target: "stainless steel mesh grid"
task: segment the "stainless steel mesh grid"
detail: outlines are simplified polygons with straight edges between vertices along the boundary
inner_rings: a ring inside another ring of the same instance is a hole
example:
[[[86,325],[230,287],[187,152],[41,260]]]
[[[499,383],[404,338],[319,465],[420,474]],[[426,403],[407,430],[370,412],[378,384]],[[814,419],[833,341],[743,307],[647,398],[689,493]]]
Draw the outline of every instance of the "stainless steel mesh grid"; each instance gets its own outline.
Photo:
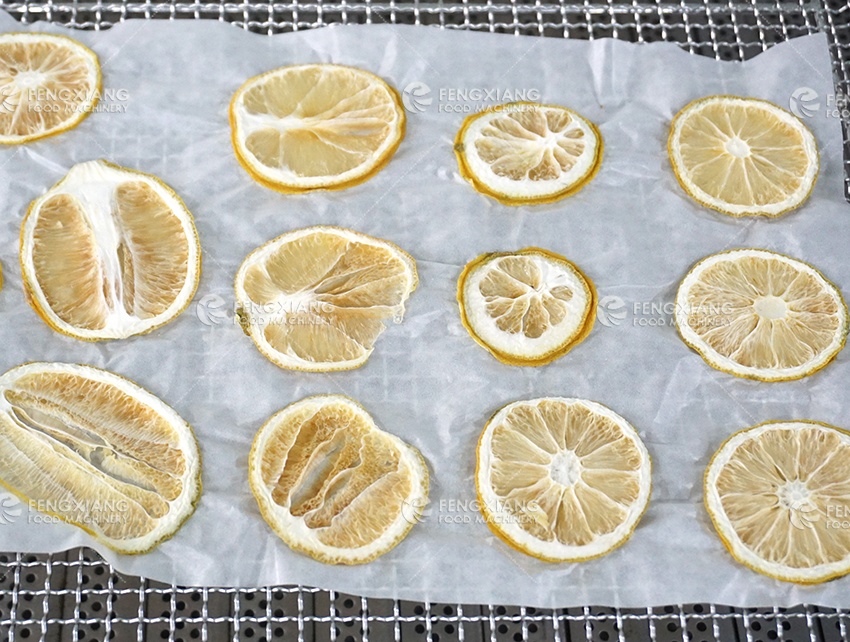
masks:
[[[436,604],[362,598],[298,585],[249,589],[176,587],[120,574],[88,548],[55,555],[0,554],[0,640],[85,641],[89,640],[146,641],[290,640],[300,642],[370,642],[423,640],[429,642],[591,642],[645,640],[661,642],[850,642],[850,608],[837,610],[814,606],[746,608],[706,604],[683,604],[641,609],[616,609],[593,606],[555,610],[513,606]],[[24,23],[46,20],[81,29],[101,30],[128,19],[217,19],[250,31],[269,34],[314,28],[336,23],[376,23],[433,25],[445,28],[583,39],[610,37],[636,42],[673,41],[692,53],[722,60],[745,60],[782,41],[820,31],[828,33],[838,96],[850,95],[850,0],[797,1],[717,0],[570,2],[563,0],[439,0],[432,2],[349,0],[206,2],[199,0],[60,0],[14,2],[0,0],[0,7]],[[849,123],[844,119],[846,175],[850,175]],[[845,191],[850,201],[850,180],[845,179]]]

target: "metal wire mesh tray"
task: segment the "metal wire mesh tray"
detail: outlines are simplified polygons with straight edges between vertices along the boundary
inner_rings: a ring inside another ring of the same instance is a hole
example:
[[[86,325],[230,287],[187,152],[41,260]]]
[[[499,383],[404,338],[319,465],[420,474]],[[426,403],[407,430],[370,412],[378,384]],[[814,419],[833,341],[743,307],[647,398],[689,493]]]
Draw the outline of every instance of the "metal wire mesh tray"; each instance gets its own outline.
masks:
[[[448,605],[362,598],[314,588],[291,586],[244,589],[222,588],[180,588],[119,574],[93,551],[81,548],[58,555],[0,554],[0,640],[23,640],[296,640],[300,642],[368,642],[372,640],[425,640],[432,642],[617,640],[690,641],[850,641],[850,608],[837,610],[814,606],[750,608],[703,604],[624,609],[591,606],[557,610],[487,605]],[[44,20],[82,29],[105,29],[126,19],[216,19],[253,32],[270,34],[314,28],[337,23],[377,23],[431,25],[445,28],[582,39],[611,37],[634,42],[672,41],[694,54],[725,60],[746,60],[779,42],[818,32],[827,32],[838,97],[850,92],[850,2],[839,0],[783,2],[716,0],[571,2],[535,0],[486,1],[442,0],[431,2],[340,0],[241,2],[186,0],[83,0],[35,2],[0,1],[0,8],[26,24]],[[844,117],[845,176],[849,174],[848,120]],[[845,194],[850,200],[850,181],[845,177]]]

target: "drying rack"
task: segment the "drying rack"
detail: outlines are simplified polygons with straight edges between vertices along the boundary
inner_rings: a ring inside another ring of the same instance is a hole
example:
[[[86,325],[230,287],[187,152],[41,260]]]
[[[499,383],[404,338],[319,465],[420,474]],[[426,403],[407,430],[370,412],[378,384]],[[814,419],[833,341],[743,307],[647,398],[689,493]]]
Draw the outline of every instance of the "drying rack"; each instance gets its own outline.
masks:
[[[512,606],[440,604],[370,599],[302,586],[251,588],[181,588],[120,574],[90,549],[77,549],[56,555],[0,554],[0,640],[60,642],[113,641],[189,641],[396,642],[627,642],[647,640],[665,642],[850,642],[850,594],[846,610],[814,606],[747,608],[707,604],[683,604],[637,609],[616,609],[593,606],[553,610]],[[412,24],[511,34],[584,39],[611,37],[634,42],[674,41],[691,53],[721,60],[745,60],[784,40],[817,32],[828,33],[837,95],[850,96],[850,0],[761,1],[717,0],[571,2],[546,0],[439,0],[431,2],[348,0],[218,2],[195,0],[58,0],[15,2],[0,0],[0,8],[24,23],[44,20],[81,29],[103,30],[126,19],[216,19],[253,32],[269,34],[315,28],[337,23]],[[850,170],[849,122],[844,121],[845,170]],[[850,201],[850,179],[845,178],[845,195]]]

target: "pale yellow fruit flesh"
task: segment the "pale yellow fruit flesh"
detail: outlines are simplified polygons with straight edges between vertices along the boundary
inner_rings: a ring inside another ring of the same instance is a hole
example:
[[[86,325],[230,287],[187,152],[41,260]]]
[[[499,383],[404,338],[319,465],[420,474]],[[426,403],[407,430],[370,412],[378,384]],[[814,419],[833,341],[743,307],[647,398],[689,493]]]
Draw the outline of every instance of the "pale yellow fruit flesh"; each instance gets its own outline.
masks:
[[[566,317],[568,309],[565,303],[571,300],[574,294],[570,287],[564,286],[540,290],[544,283],[540,268],[533,260],[522,256],[509,256],[497,260],[479,284],[479,290],[486,302],[486,313],[494,319],[499,329],[510,334],[521,334],[530,339],[538,338],[553,326],[561,323]]]
[[[491,443],[492,461],[489,482],[495,494],[520,527],[538,540],[573,546],[588,545],[619,527],[628,518],[628,507],[636,502],[640,495],[640,471],[644,458],[634,444],[613,421],[582,406],[568,407],[558,400],[543,400],[535,405],[527,404],[515,407],[494,430]],[[528,506],[536,506],[537,510],[529,511]]]
[[[159,520],[168,515],[170,502],[178,498],[184,490],[183,478],[188,466],[186,455],[179,447],[180,437],[174,427],[152,408],[107,382],[96,381],[73,373],[36,372],[19,378],[2,392],[8,408],[0,413],[0,457],[4,461],[0,477],[5,485],[70,522],[101,533],[107,538],[118,541],[143,537],[155,529]]]
[[[264,338],[275,351],[294,356],[304,361],[320,363],[350,361],[366,355],[385,328],[385,322],[399,315],[412,286],[409,266],[397,254],[389,249],[322,232],[315,232],[283,244],[262,261],[253,264],[245,271],[242,285],[253,306],[278,312],[276,320],[265,325],[262,331]]]
[[[317,408],[307,407],[277,425],[261,454],[260,471],[262,482],[269,490],[273,502],[301,520],[318,541],[328,546],[343,549],[354,549],[372,544],[398,520],[403,503],[413,490],[410,474],[401,464],[399,451],[396,445],[347,404],[331,403]]]
[[[757,438],[745,442],[736,449],[717,477],[716,488],[723,509],[732,528],[747,548],[767,562],[797,569],[807,569],[844,560],[850,555],[850,529],[830,526],[830,515],[850,515],[850,446],[835,433],[815,426],[800,429],[767,430]]]
[[[110,224],[114,226],[119,240],[117,247],[105,247],[98,244],[94,227],[102,221],[92,221],[80,202],[73,195],[61,194],[50,197],[41,204],[34,229],[32,257],[35,277],[50,308],[60,320],[74,328],[96,330],[104,328],[110,317],[119,311],[143,321],[164,314],[182,293],[189,271],[189,241],[180,220],[156,191],[144,182],[128,181],[118,185],[114,192]],[[118,266],[117,270],[105,270],[106,262]]]
[[[39,42],[0,42],[0,95],[4,108],[0,109],[0,135],[10,137],[26,137],[59,128],[65,123],[80,116],[76,111],[86,104],[97,89],[97,77],[92,78],[90,65],[66,45],[50,40]]]
[[[268,119],[270,125],[248,133],[244,145],[259,163],[267,167],[287,170],[301,177],[334,177],[369,163],[392,133],[392,124],[398,120],[395,104],[388,100],[386,87],[369,79],[365,74],[337,68],[330,72],[319,67],[313,67],[296,73],[274,76],[247,89],[244,96],[244,107],[248,114],[259,119]]]
[[[689,325],[708,345],[722,355],[746,367],[770,369],[798,367],[812,361],[832,344],[841,325],[840,304],[812,274],[797,269],[786,261],[755,256],[741,258],[734,261],[720,261],[705,269],[688,292]]]
[[[729,204],[747,206],[763,206],[782,202],[801,188],[811,161],[807,154],[805,141],[799,129],[777,117],[766,108],[751,104],[745,106],[720,102],[703,106],[696,114],[689,116],[681,128],[679,149],[687,180],[715,199]]]
[[[573,118],[565,110],[543,109],[525,109],[494,118],[490,121],[474,144],[481,159],[488,164],[496,175],[517,181],[526,180],[536,181],[557,179],[561,174],[571,170],[586,148],[584,132],[579,127],[573,127]],[[556,142],[554,146],[547,143],[553,136]]]

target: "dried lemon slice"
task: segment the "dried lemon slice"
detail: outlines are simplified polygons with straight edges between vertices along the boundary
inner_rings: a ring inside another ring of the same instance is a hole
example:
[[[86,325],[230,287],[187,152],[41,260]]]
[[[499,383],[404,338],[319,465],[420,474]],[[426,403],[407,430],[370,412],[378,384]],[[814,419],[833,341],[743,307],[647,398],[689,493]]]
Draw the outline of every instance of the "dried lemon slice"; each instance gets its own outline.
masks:
[[[681,337],[713,367],[736,376],[766,381],[780,381],[798,379],[812,374],[827,365],[844,346],[848,330],[848,310],[838,289],[813,267],[798,260],[770,251],[758,249],[738,249],[711,255],[695,265],[680,284],[676,299],[675,321]]]
[[[399,324],[403,318],[406,301],[418,284],[415,261],[405,252],[391,243],[350,230],[325,226],[316,226],[286,233],[255,250],[245,259],[236,276],[235,288],[238,318],[243,329],[267,358],[282,368],[320,372],[352,369],[363,365],[372,353],[376,341],[390,318]]]
[[[709,96],[690,103],[679,112],[673,120],[668,142],[668,152],[675,175],[685,192],[699,203],[728,215],[739,217],[755,215],[776,217],[798,207],[807,199],[815,184],[819,167],[817,144],[812,132],[791,113],[767,101],[729,96]]]
[[[101,161],[93,161],[75,165],[64,179],[31,204],[22,227],[21,244],[21,264],[27,295],[36,312],[56,331],[86,341],[124,338],[149,332],[168,323],[184,311],[193,297],[199,283],[201,255],[199,241],[192,216],[178,196],[158,178]]]
[[[705,505],[721,539],[736,560],[754,570],[779,580],[807,584],[818,583],[850,573],[850,433],[825,424],[800,420],[768,422],[737,432],[725,442],[712,458],[705,475]]]
[[[480,192],[508,205],[516,205],[552,202],[573,194],[591,180],[601,165],[603,146],[601,135],[595,125],[572,110],[560,106],[518,102],[502,105],[467,117],[455,139],[455,150],[461,175]]]
[[[254,179],[266,186],[282,192],[296,193],[319,189],[342,189],[365,181],[382,169],[396,151],[405,133],[405,114],[397,91],[376,75],[356,68],[330,64],[305,64],[279,68],[248,80],[233,96],[230,111],[233,144],[238,160]]]
[[[605,555],[624,543],[631,535],[648,505],[651,491],[651,462],[648,452],[634,428],[624,419],[603,405],[585,400],[552,397],[511,403],[497,412],[484,429],[477,447],[476,485],[481,509],[492,531],[513,548],[544,561],[559,562],[585,561]]]
[[[93,367],[59,363],[32,363],[9,370],[0,379],[0,483],[27,501],[31,507],[78,526],[117,552],[128,554],[145,553],[174,535],[194,510],[201,493],[201,457],[192,429],[176,412],[153,395],[118,375]]]
[[[20,144],[55,135],[74,128],[96,107],[101,91],[101,72],[97,55],[75,40],[63,36],[37,33],[9,33],[0,35],[0,144]]]
[[[475,340],[502,362],[511,365],[544,365],[562,356],[587,337],[593,327],[596,315],[597,295],[592,282],[571,262],[562,256],[541,248],[526,248],[516,252],[483,254],[467,264],[458,281],[457,297],[463,324]]]
[[[319,395],[292,404],[272,417],[259,431],[254,441],[249,460],[250,485],[264,518],[288,546],[327,564],[364,564],[384,554],[396,546],[420,519],[428,497],[429,477],[427,467],[419,451],[396,437],[379,429],[371,417],[358,403],[343,395]]]

